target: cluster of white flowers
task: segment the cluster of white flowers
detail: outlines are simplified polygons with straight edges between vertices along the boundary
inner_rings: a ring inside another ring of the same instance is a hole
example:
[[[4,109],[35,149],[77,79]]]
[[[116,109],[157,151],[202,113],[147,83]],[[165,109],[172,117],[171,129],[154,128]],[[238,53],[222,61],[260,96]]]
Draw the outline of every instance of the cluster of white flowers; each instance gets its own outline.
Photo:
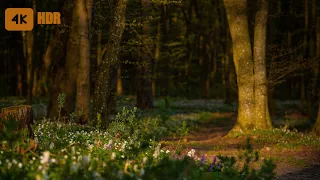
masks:
[[[192,157],[196,156],[195,155],[195,151],[196,150],[192,149],[187,153],[187,156]]]
[[[153,155],[154,158],[158,158],[158,157],[160,154],[161,143],[160,142],[157,146]]]

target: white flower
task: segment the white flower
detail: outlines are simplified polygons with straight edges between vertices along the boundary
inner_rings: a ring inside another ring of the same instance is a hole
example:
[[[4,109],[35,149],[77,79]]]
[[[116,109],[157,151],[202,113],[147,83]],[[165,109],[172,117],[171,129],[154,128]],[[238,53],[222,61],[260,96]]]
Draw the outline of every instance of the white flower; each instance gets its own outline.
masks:
[[[94,177],[96,178],[100,177],[100,174],[98,172],[94,171],[93,174]]]
[[[147,157],[144,157],[142,161],[142,164],[145,164],[147,160]]]
[[[108,147],[110,145],[112,145],[113,141],[111,138],[108,143]]]
[[[55,143],[51,142],[49,148],[52,149],[54,148],[54,144]]]
[[[140,171],[140,176],[143,176],[145,174],[145,170],[142,168]]]
[[[14,158],[12,161],[13,164],[17,164],[17,162]]]
[[[68,157],[69,156],[65,155],[64,158],[67,159]]]
[[[171,152],[168,150],[166,150],[167,155],[169,153]]]
[[[112,152],[111,157],[112,161],[113,160],[116,158],[116,153],[114,152]]]
[[[83,156],[83,160],[85,164],[88,164],[90,161],[90,157],[88,156]]]
[[[121,158],[124,158],[126,156],[122,155],[121,154]]]
[[[73,162],[71,166],[71,171],[73,172],[77,172],[78,168],[77,164],[74,162]]]
[[[22,163],[20,161],[18,164],[19,169],[20,168],[22,168]]]
[[[195,150],[193,149],[191,149],[188,153],[187,155],[190,157],[194,157]]]
[[[161,144],[158,144],[155,151],[153,155],[154,158],[157,158],[159,156],[160,152]]]
[[[138,171],[138,165],[136,163],[133,167],[134,172],[135,171]]]
[[[94,146],[95,145],[91,144],[89,146],[89,150],[92,150]]]
[[[10,169],[12,165],[12,163],[10,161],[8,164],[8,169]]]
[[[119,170],[117,174],[118,174],[119,179],[122,179],[123,175],[123,171],[121,170]]]
[[[121,151],[124,151],[127,143],[127,141],[126,141],[122,144]]]
[[[49,151],[45,151],[44,153],[43,151],[43,156],[40,162],[42,163],[40,164],[44,164],[48,162],[50,156],[50,152]]]
[[[53,158],[49,161],[51,161],[51,163],[56,163],[56,159]]]

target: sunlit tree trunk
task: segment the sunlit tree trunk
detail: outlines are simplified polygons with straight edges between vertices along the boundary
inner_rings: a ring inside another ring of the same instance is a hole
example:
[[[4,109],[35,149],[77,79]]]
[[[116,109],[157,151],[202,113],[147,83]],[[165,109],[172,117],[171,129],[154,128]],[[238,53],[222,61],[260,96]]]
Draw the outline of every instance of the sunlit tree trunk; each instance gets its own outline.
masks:
[[[76,9],[79,19],[78,23],[79,23],[78,29],[79,39],[79,63],[77,73],[76,107],[76,111],[81,112],[81,116],[77,118],[79,118],[80,122],[88,122],[89,118],[90,108],[90,42],[89,37],[90,39],[89,29],[91,22],[91,12],[93,0],[76,0]]]
[[[253,119],[254,113],[254,81],[253,66],[251,46],[250,42],[248,26],[247,9],[247,0],[224,0],[228,22],[232,39],[233,53],[233,60],[235,65],[237,77],[238,89],[238,115],[237,122],[233,129],[234,130],[247,130],[255,127],[256,123]]]
[[[268,0],[258,0],[258,10],[256,14],[254,33],[254,49],[253,53],[254,57],[254,66],[255,88],[255,116],[256,126],[263,129],[270,128],[271,124],[270,117],[268,109],[268,92],[267,87],[266,52],[266,37],[267,23],[269,3]]]
[[[247,9],[247,0],[224,0],[232,40],[233,54],[233,58],[236,70],[238,87],[238,117],[237,122],[233,129],[234,130],[252,130],[253,128],[264,129],[272,127],[268,108],[268,96],[266,74],[266,63],[265,59],[266,49],[266,33],[268,9],[268,0],[258,0],[258,10],[256,14],[254,33],[254,62],[252,55],[248,26]]]
[[[110,26],[108,37],[108,41],[106,47],[106,51],[105,55],[103,59],[101,59],[101,63],[98,69],[96,82],[95,85],[95,90],[93,100],[93,112],[92,116],[96,124],[96,118],[98,114],[100,114],[104,124],[103,125],[107,125],[109,118],[110,113],[112,109],[114,94],[113,79],[113,74],[116,73],[118,63],[119,63],[118,59],[118,55],[120,51],[120,45],[122,37],[123,32],[125,27],[125,18],[126,12],[127,0],[116,0],[115,2],[113,20],[112,24]]]

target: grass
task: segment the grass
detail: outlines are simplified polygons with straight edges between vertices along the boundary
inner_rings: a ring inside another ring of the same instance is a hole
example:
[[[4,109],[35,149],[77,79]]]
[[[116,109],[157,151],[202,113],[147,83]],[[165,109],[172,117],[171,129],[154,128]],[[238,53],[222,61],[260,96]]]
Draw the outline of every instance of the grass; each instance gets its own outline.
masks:
[[[118,171],[120,170],[125,174],[123,169],[126,165],[126,161],[130,159],[134,161],[143,161],[144,157],[152,158],[157,146],[156,143],[162,142],[163,152],[170,151],[171,153],[179,151],[179,153],[186,154],[192,149],[196,149],[196,154],[198,158],[205,154],[213,156],[219,154],[229,157],[238,155],[242,153],[246,146],[247,138],[250,138],[250,142],[254,150],[258,151],[264,158],[272,158],[282,168],[281,164],[289,164],[298,167],[303,167],[308,165],[313,156],[317,155],[320,151],[320,138],[300,130],[304,130],[312,124],[307,118],[303,117],[290,116],[290,113],[283,113],[287,110],[297,108],[293,112],[297,111],[299,107],[294,103],[279,103],[277,108],[281,111],[278,117],[273,118],[273,123],[277,128],[265,131],[260,131],[256,130],[249,133],[242,133],[236,134],[232,137],[224,137],[232,127],[236,120],[236,105],[225,105],[221,100],[191,100],[179,99],[169,100],[169,108],[166,108],[163,99],[155,100],[155,109],[148,111],[137,110],[135,120],[136,124],[130,131],[129,135],[120,139],[115,138],[114,134],[110,134],[113,130],[107,131],[107,134],[97,130],[93,127],[56,123],[45,121],[39,122],[35,128],[39,145],[36,154],[40,154],[48,149],[54,157],[58,158],[63,171],[52,172],[60,175],[69,171],[72,164],[74,162],[79,166],[83,166],[82,162],[73,160],[73,156],[65,158],[65,154],[69,156],[73,152],[72,147],[77,148],[75,159],[90,155],[91,159],[108,156],[104,161],[115,169],[109,169],[112,177],[118,177]],[[129,97],[122,97],[117,99],[117,112],[121,111],[120,107],[127,107],[130,109],[134,107],[134,99]],[[38,100],[34,102],[33,108],[38,119],[42,118],[46,108],[45,104],[46,100]],[[0,106],[3,107],[11,105],[16,105],[25,103],[25,99],[14,98],[0,99]],[[98,160],[92,162],[92,168],[97,167],[96,171],[101,175],[104,164]],[[133,148],[125,153],[118,151],[125,141],[130,142],[126,146]],[[103,152],[107,148],[111,139],[115,148],[118,142],[118,149],[113,149],[113,151]],[[149,165],[149,171],[155,171],[154,168],[158,166],[160,161],[152,161]],[[114,151],[119,158],[119,162],[115,163],[110,158]],[[138,171],[131,171],[126,175],[140,178]],[[88,168],[83,171],[93,176],[94,171],[90,172]],[[143,145],[144,149],[140,150],[134,149],[139,146]],[[27,160],[34,158],[34,156],[29,156]],[[115,124],[114,127],[120,127],[120,124]],[[39,157],[37,164],[41,165]],[[34,167],[34,165],[25,165],[28,167]],[[162,156],[165,160],[166,153]],[[127,131],[125,125],[123,131]],[[139,164],[140,172],[142,167]],[[129,124],[126,120],[124,124]],[[304,152],[310,153],[305,155]],[[148,169],[145,167],[144,171]]]

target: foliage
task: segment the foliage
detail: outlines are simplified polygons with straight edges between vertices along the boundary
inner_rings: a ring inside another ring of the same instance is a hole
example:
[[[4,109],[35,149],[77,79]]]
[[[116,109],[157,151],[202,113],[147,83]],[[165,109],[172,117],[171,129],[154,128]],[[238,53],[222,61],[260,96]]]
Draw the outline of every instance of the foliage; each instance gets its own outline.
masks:
[[[37,149],[28,151],[23,154],[16,151],[16,146],[27,147],[29,142],[17,134],[16,139],[10,139],[12,146],[7,146],[1,148],[0,155],[0,171],[2,179],[14,179],[22,177],[33,179],[112,179],[191,179],[197,178],[204,179],[226,179],[226,177],[252,177],[255,179],[259,179],[271,177],[274,167],[271,161],[265,161],[259,171],[248,170],[248,167],[240,170],[236,165],[235,158],[229,158],[221,156],[214,156],[211,162],[207,161],[204,155],[200,160],[193,149],[186,154],[177,154],[162,147],[161,143],[147,138],[160,136],[161,132],[165,130],[158,124],[154,124],[153,118],[142,120],[136,118],[136,108],[131,110],[123,108],[122,112],[118,113],[116,120],[106,131],[102,131],[93,127],[87,126],[82,126],[70,123],[65,124],[61,122],[51,122],[45,119],[39,122],[35,126],[35,140],[37,144]],[[247,162],[251,162],[252,152],[248,151],[243,157],[247,159]],[[186,124],[184,121],[181,132],[184,136],[187,131]],[[1,136],[1,141],[8,140],[8,136]],[[5,129],[10,129],[11,125],[7,124]]]

